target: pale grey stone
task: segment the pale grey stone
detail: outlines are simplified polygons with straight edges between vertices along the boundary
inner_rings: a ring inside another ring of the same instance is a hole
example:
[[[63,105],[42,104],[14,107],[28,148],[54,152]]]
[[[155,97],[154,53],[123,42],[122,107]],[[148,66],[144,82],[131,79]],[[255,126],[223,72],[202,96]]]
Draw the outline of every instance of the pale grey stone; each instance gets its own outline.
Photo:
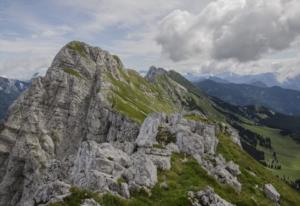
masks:
[[[155,165],[147,155],[142,152],[137,152],[132,155],[132,166],[124,173],[125,179],[126,179],[128,183],[130,188],[140,188],[145,186],[146,187],[153,187],[157,182],[157,169]]]
[[[79,205],[82,206],[100,206],[100,204],[99,204],[93,199],[86,199]]]
[[[234,206],[234,205],[221,198],[219,195],[214,192],[213,188],[212,188],[208,186],[203,190],[196,192],[189,191],[188,194],[189,201],[191,202],[192,206]]]
[[[165,119],[165,115],[160,113],[153,113],[146,118],[141,127],[140,130],[139,134],[136,140],[136,144],[140,147],[149,147],[156,143],[157,143],[156,138],[158,131],[159,127],[164,120]]]
[[[272,184],[265,184],[264,187],[264,191],[267,197],[273,201],[277,203],[280,201],[280,195],[279,193]]]

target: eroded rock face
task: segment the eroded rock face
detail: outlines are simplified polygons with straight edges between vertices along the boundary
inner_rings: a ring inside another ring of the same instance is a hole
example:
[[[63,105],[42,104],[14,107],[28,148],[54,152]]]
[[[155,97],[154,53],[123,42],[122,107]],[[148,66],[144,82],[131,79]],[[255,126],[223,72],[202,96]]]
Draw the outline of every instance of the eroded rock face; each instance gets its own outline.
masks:
[[[133,145],[139,131],[139,125],[111,109],[104,92],[99,94],[99,90],[104,90],[110,86],[103,78],[103,73],[107,72],[119,79],[118,70],[120,63],[107,52],[78,42],[71,42],[62,49],[55,58],[45,77],[40,77],[34,80],[30,89],[23,93],[11,108],[9,116],[0,133],[0,188],[0,205],[6,206],[13,205],[34,205],[33,194],[45,185],[49,185],[58,179],[70,185],[83,185],[99,175],[96,160],[90,160],[94,165],[84,165],[82,169],[91,168],[90,174],[86,174],[82,180],[79,169],[81,165],[77,162],[79,157],[93,158],[91,153],[98,149],[89,148],[86,152],[91,152],[84,156],[82,149],[89,147],[84,144],[93,141],[92,145],[106,143],[125,142],[118,148],[129,154],[133,152]],[[110,165],[100,169],[109,173]],[[114,168],[113,175],[119,171]],[[92,185],[85,185],[91,188]],[[110,162],[106,159],[105,163]],[[80,175],[77,177],[72,175]]]
[[[196,192],[192,192],[191,190],[188,194],[188,197],[192,205],[193,206],[232,206],[234,205],[230,203],[223,199],[218,195],[214,192],[213,188],[209,187],[208,187],[203,190]]]

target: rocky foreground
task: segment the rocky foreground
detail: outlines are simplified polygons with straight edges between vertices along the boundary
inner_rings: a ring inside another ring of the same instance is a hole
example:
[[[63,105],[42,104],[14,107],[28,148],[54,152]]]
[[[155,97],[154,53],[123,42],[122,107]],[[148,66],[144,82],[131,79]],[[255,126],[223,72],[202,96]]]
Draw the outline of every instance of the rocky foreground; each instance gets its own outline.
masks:
[[[127,72],[118,58],[101,49],[77,42],[71,42],[62,49],[55,58],[45,77],[40,77],[34,80],[31,87],[16,101],[10,110],[8,119],[1,128],[0,139],[0,206],[22,206],[45,205],[61,201],[70,194],[70,187],[77,187],[101,193],[110,193],[126,199],[130,198],[133,191],[144,190],[150,194],[152,189],[158,182],[158,171],[170,170],[172,166],[171,159],[172,154],[179,153],[193,157],[207,173],[222,185],[230,187],[238,194],[244,187],[238,178],[241,173],[240,166],[233,161],[225,159],[217,150],[218,143],[217,132],[223,132],[229,135],[235,144],[240,145],[238,133],[226,124],[216,124],[207,120],[206,115],[198,111],[190,111],[184,110],[165,113],[159,112],[149,114],[141,123],[116,110],[114,105],[118,103],[113,100],[111,91],[114,86],[114,80],[127,82],[122,75]],[[187,191],[191,205],[232,205],[215,193],[212,188],[207,188],[202,191]],[[280,195],[273,186],[265,186],[266,194],[277,204],[280,200]],[[99,205],[94,199],[86,199],[80,204],[84,206]],[[155,84],[155,68],[148,76],[151,83]],[[197,121],[185,117],[190,115],[200,117],[205,121]],[[187,90],[179,85],[175,92],[182,92]],[[147,93],[148,97],[154,93]],[[162,187],[169,187],[166,183]],[[175,105],[179,103],[174,101]]]

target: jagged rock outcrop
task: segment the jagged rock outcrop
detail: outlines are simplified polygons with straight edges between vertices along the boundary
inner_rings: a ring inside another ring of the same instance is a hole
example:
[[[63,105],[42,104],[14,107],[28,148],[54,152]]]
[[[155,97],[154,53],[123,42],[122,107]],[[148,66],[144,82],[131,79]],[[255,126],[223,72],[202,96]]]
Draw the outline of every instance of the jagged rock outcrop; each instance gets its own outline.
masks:
[[[228,133],[234,143],[236,144],[241,148],[242,148],[241,139],[239,135],[239,132],[234,128],[230,125],[229,124],[221,123],[221,125],[219,125],[219,128],[222,132],[227,133]]]
[[[136,143],[139,147],[148,147],[152,146],[157,143],[156,138],[158,131],[159,126],[164,122],[166,118],[164,114],[159,113],[156,113],[152,114],[146,118],[141,127],[140,132],[137,138]]]
[[[214,192],[213,188],[212,188],[208,186],[208,187],[203,190],[196,192],[191,192],[193,191],[188,192],[188,197],[192,205],[193,206],[232,206],[234,205],[230,203],[223,199],[217,194]]]
[[[218,144],[218,140],[215,134],[216,130],[215,126],[197,121],[193,121],[185,119],[182,114],[174,114],[170,115],[158,114],[153,114],[146,118],[141,128],[141,132],[137,137],[136,144],[145,151],[148,151],[143,148],[148,148],[160,142],[159,137],[159,133],[162,128],[169,132],[170,138],[161,144],[167,144],[166,148],[170,145],[175,143],[179,151],[193,156],[206,171],[220,182],[224,184],[228,184],[235,188],[237,191],[241,191],[241,185],[237,178],[240,173],[239,166],[232,161],[227,162],[221,155],[217,154],[216,149]],[[154,155],[160,159],[162,163],[161,165],[166,165],[169,167],[161,167],[164,169],[169,169],[171,150],[164,155],[157,153]],[[162,161],[162,156],[166,158]],[[145,153],[149,155],[149,151]],[[160,164],[157,164],[158,168]]]
[[[147,80],[153,83],[156,81],[157,76],[159,76],[166,75],[167,73],[167,71],[162,68],[156,68],[155,66],[151,66],[148,72],[145,77]]]
[[[120,63],[107,52],[79,42],[71,42],[62,49],[55,58],[45,77],[40,77],[33,80],[32,85],[15,103],[10,110],[10,114],[0,134],[0,183],[0,205],[34,205],[33,194],[45,185],[49,184],[58,179],[68,184],[74,185],[79,182],[71,174],[79,174],[73,172],[79,164],[74,164],[80,155],[86,141],[93,141],[99,144],[107,142],[113,144],[117,142],[123,142],[119,149],[130,154],[134,150],[132,146],[122,148],[123,145],[133,145],[139,131],[139,125],[111,109],[104,92],[100,93],[97,91],[106,89],[110,87],[109,83],[103,79],[106,71],[118,79]],[[86,175],[88,180],[93,176]]]
[[[168,115],[161,113],[150,114],[141,125],[123,115],[114,109],[109,92],[113,83],[108,78],[123,81],[121,73],[126,73],[120,60],[107,52],[80,42],[71,42],[64,47],[55,58],[45,77],[40,77],[33,80],[32,85],[16,102],[10,110],[10,114],[0,132],[0,206],[30,206],[58,201],[69,194],[69,187],[75,186],[98,192],[109,192],[129,199],[131,190],[142,189],[149,189],[157,183],[157,169],[166,170],[171,169],[171,156],[173,152],[181,152],[193,156],[208,173],[224,184],[228,184],[240,190],[241,186],[237,179],[240,172],[237,165],[232,162],[228,162],[215,152],[218,142],[215,133],[216,129],[214,125],[185,119],[182,114],[177,113]],[[90,206],[95,203],[82,203]],[[185,90],[179,86],[178,90]]]

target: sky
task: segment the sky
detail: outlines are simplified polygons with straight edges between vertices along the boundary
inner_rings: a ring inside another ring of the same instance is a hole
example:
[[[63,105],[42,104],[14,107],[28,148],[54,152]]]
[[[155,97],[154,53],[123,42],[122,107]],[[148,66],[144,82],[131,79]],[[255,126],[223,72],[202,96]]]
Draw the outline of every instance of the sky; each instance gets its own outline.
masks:
[[[0,0],[0,76],[21,79],[28,79],[36,72],[43,74],[50,65],[56,53],[68,42],[74,40],[83,41],[111,52],[120,56],[126,67],[141,71],[145,71],[152,65],[175,70],[184,74],[218,74],[226,72],[231,72],[239,74],[256,74],[270,72],[274,73],[281,82],[300,74],[300,61],[299,57],[300,45],[300,0],[173,0],[40,0]]]

